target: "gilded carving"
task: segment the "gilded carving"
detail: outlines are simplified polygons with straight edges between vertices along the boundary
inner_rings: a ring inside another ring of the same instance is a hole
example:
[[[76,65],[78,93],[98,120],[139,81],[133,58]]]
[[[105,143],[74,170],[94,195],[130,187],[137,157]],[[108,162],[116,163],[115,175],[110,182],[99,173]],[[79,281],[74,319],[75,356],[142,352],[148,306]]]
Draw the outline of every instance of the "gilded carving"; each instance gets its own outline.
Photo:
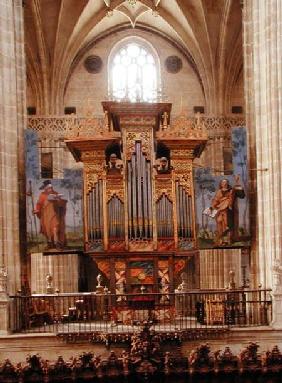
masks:
[[[56,117],[36,116],[31,116],[27,118],[28,128],[32,129],[38,132],[39,139],[46,137],[57,139],[63,139],[75,137],[87,137],[99,135],[108,133],[109,128],[108,123],[105,123],[105,117],[86,117],[60,116]],[[220,117],[206,116],[202,116],[198,118],[181,116],[172,121],[165,131],[157,134],[165,134],[174,135],[178,131],[180,136],[184,134],[183,129],[183,125],[187,127],[184,129],[198,134],[200,130],[206,131],[210,139],[217,137],[222,137],[227,136],[232,127],[245,126],[245,119],[241,116]],[[139,117],[137,118],[123,118],[121,122],[125,125],[138,126],[154,126],[153,118]],[[196,128],[200,123],[201,129]],[[121,134],[118,132],[110,132],[117,134]],[[186,132],[184,137],[188,138]]]
[[[83,151],[81,155],[81,160],[85,163],[87,162],[96,163],[102,166],[101,170],[103,170],[105,162],[105,154],[103,150],[97,150],[95,151]]]
[[[125,136],[126,144],[126,159],[130,159],[135,150],[135,144],[137,141],[141,141],[142,145],[142,150],[144,154],[146,154],[147,158],[150,159],[151,157],[151,140],[152,138],[150,129],[144,130],[144,127],[137,130],[133,130],[131,129],[126,131],[126,138]]]
[[[130,240],[129,243],[129,251],[153,251],[153,242],[148,240]]]
[[[180,185],[184,187],[188,194],[191,195],[192,193],[193,182],[192,178],[192,174],[182,174],[177,177]]]
[[[172,151],[172,157],[171,162],[173,166],[174,176],[175,180],[178,180],[181,186],[183,186],[187,192],[187,193],[191,195],[192,193],[193,184],[192,171],[193,168],[192,159],[189,159],[189,153],[187,154],[188,151],[181,150],[175,151],[176,150]],[[188,157],[184,158],[183,157],[185,153],[187,156]]]
[[[117,189],[107,190],[106,196],[107,198],[107,203],[115,194],[123,203],[124,201],[124,190],[123,188],[119,188]]]
[[[172,194],[172,182],[171,178],[157,177],[155,179],[155,196],[154,200],[156,201],[161,198],[161,197],[164,193],[171,201],[173,201]]]
[[[194,157],[194,150],[192,149],[186,149],[188,148],[184,149],[171,150],[171,153],[172,161],[175,159],[180,159],[184,161],[186,161],[190,159],[192,160]]]
[[[189,118],[184,115],[181,115],[173,120],[171,124],[167,126],[163,126],[164,129],[158,134],[158,138],[175,138],[196,139],[207,139],[207,134],[206,129],[204,125],[199,118]]]
[[[51,137],[54,139],[64,139],[78,137],[85,137],[102,136],[108,132],[108,128],[104,121],[104,118],[91,116],[83,117],[72,116],[68,117],[46,117],[42,116],[42,117],[37,116],[35,117],[28,117],[28,128],[35,130],[38,134],[38,138],[42,139],[45,137]]]
[[[189,160],[189,162],[181,160],[174,160],[170,162],[172,162],[174,171],[176,174],[181,173],[185,173],[192,172],[192,161],[190,162]]]
[[[142,129],[145,126],[149,126],[151,127],[155,125],[155,119],[151,117],[148,117],[144,116],[145,117],[139,116],[130,116],[128,117],[122,117],[120,120],[121,125],[123,126],[138,127]]]
[[[86,183],[87,191],[88,193],[93,187],[94,189],[95,184],[97,183],[99,178],[97,174],[95,173],[91,173],[85,172]]]
[[[115,194],[124,204],[124,190],[123,183],[121,182],[114,182],[110,181],[110,183],[107,179],[106,196],[106,202],[108,202]]]
[[[102,158],[101,154],[98,150],[98,152],[85,152],[82,154],[86,154],[86,157],[83,158],[84,164],[84,171],[86,182],[86,186],[87,192],[91,190],[95,185],[99,179],[103,178],[105,174],[104,163],[105,163],[104,156],[104,152]],[[95,159],[94,153],[98,153]]]

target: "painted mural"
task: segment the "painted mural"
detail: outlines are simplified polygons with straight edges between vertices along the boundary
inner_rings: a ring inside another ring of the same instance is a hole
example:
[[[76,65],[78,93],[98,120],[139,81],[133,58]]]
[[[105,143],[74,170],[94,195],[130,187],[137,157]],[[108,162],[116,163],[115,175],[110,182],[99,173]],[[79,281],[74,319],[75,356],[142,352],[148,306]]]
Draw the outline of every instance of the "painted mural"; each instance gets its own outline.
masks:
[[[38,139],[37,134],[33,130],[27,129],[25,133],[26,161],[26,206],[28,253],[47,252],[62,252],[71,250],[82,249],[83,245],[82,193],[82,169],[64,169],[62,178],[52,179],[41,178],[39,163],[39,156]]]
[[[149,285],[154,283],[153,273],[154,271],[154,265],[153,261],[131,261],[129,265],[130,269],[130,278],[131,284],[140,285]]]
[[[226,165],[227,170],[225,175],[218,175],[214,169],[206,168],[196,168],[194,173],[195,189],[196,217],[196,223],[199,248],[245,247],[249,245],[250,236],[249,227],[249,208],[248,185],[247,154],[246,129],[242,127],[232,128],[232,162]]]

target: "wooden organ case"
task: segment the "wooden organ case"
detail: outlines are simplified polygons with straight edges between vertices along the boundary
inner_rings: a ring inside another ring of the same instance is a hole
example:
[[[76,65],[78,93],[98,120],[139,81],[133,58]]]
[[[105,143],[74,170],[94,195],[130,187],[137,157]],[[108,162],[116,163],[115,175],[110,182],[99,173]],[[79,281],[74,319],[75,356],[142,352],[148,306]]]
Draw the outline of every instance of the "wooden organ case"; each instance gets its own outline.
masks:
[[[148,292],[157,292],[166,285],[171,292],[178,284],[176,275],[180,266],[184,270],[185,261],[193,260],[194,264],[191,274],[195,280],[189,287],[196,287],[195,275],[199,274],[195,221],[194,193],[193,188],[193,160],[200,155],[208,139],[198,119],[192,124],[182,115],[170,124],[171,103],[133,103],[108,101],[102,102],[106,122],[104,128],[89,137],[79,137],[65,141],[68,147],[77,161],[82,161],[84,166],[84,223],[85,253],[92,257],[108,282],[108,286],[112,292],[139,292],[143,289]]]

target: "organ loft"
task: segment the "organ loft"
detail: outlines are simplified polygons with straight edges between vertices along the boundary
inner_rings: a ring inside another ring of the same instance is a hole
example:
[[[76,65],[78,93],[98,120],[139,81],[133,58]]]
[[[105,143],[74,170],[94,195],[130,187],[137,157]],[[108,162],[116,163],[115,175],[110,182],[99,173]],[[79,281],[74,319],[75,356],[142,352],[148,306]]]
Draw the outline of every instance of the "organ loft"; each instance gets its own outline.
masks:
[[[180,261],[186,265],[183,269],[185,278],[191,288],[198,287],[199,264],[196,235],[193,178],[193,160],[201,155],[207,141],[207,135],[197,119],[192,124],[182,115],[172,122],[170,114],[172,105],[168,103],[138,103],[107,101],[102,102],[105,117],[104,130],[96,131],[86,137],[80,136],[66,140],[67,146],[76,160],[83,162],[84,202],[84,251],[98,266],[108,276],[108,288],[114,293],[133,292],[157,292],[164,287],[171,291],[179,284],[174,279],[174,269]]]

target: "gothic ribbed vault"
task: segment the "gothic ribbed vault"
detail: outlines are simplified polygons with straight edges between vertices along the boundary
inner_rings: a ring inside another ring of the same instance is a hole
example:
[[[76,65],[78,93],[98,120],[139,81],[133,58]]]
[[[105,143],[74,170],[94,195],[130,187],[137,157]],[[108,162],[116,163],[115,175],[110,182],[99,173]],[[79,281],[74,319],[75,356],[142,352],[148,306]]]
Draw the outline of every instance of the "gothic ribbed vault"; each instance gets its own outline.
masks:
[[[238,82],[242,82],[242,30],[240,0],[163,0],[159,1],[149,0],[139,0],[134,7],[130,6],[127,1],[119,0],[25,0],[25,31],[28,84],[35,96],[38,110],[42,114],[54,114],[62,112],[64,93],[75,63],[84,51],[98,40],[120,28],[142,28],[158,34],[172,42],[183,52],[185,52],[199,79],[206,102],[207,112],[211,114],[226,114],[229,99],[233,88]]]

